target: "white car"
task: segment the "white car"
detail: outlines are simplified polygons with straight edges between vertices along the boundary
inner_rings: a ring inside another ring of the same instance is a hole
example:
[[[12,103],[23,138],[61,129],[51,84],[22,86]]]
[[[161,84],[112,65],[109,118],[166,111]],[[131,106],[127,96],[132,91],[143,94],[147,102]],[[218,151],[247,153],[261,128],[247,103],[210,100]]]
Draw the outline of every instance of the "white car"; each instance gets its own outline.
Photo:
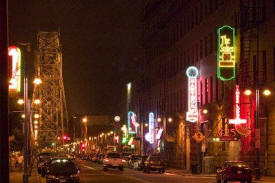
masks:
[[[123,167],[126,161],[126,160],[123,159],[120,154],[116,152],[111,152],[113,153],[108,153],[103,160],[103,170],[108,170],[108,168],[117,168],[121,171],[123,171]]]

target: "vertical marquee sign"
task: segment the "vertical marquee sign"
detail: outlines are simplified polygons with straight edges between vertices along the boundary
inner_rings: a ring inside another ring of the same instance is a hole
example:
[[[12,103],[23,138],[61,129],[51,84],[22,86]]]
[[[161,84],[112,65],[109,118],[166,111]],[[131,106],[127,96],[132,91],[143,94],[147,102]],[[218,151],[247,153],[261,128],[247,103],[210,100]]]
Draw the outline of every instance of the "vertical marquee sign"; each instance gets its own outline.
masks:
[[[155,127],[154,128],[155,122],[154,114],[155,113],[151,112],[149,114],[149,131],[150,132],[146,133],[145,138],[150,144],[153,144],[154,142],[154,137],[155,139],[154,135]]]
[[[245,119],[241,119],[240,116],[240,94],[239,85],[236,85],[235,98],[235,119],[229,119],[229,124],[244,124],[248,121]]]
[[[135,112],[134,114],[131,110],[129,113],[128,111],[128,133],[131,134],[136,134],[137,132],[137,126],[136,117]]]
[[[197,77],[199,73],[197,68],[194,66],[190,66],[186,71],[186,73],[188,77],[188,110],[186,114],[186,120],[190,122],[197,122],[198,120],[198,114],[197,97]]]
[[[217,63],[218,61],[217,68],[217,76],[220,80],[227,81],[231,80],[235,78],[235,29],[230,26],[226,25],[223,26],[217,30],[218,38],[218,42],[217,47],[218,45],[217,54]]]
[[[10,67],[10,76],[9,87],[9,91],[14,92],[20,92],[21,88],[21,52],[19,48],[14,46],[10,46],[8,50],[8,54],[11,58]]]

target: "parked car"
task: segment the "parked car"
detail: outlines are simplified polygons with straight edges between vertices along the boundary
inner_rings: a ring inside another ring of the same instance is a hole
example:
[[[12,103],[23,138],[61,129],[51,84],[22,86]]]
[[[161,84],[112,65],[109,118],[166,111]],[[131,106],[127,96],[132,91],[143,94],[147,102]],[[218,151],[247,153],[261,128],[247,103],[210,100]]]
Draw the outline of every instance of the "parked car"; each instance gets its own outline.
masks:
[[[100,164],[104,163],[103,162],[104,157],[105,155],[104,154],[100,154],[98,158],[98,161],[96,161]]]
[[[137,169],[139,168],[139,165],[141,161],[142,157],[141,155],[131,155],[129,160],[128,165],[130,168]]]
[[[124,152],[122,153],[121,154],[122,157],[125,161],[125,166],[128,166],[129,165],[129,161],[132,154],[133,153],[128,152]]]
[[[227,161],[223,163],[222,167],[218,167],[216,177],[217,183],[226,183],[229,181],[239,181],[242,183],[246,182],[251,183],[252,181],[253,175],[252,177],[253,172],[251,168],[249,168],[248,164],[242,161]]]
[[[111,152],[113,153],[108,153],[104,159],[103,160],[103,170],[105,171],[109,169],[107,168],[117,168],[121,171],[123,171],[124,164],[126,161],[122,158],[120,154],[115,152]]]
[[[46,177],[44,176],[46,175],[48,166],[54,161],[61,158],[64,159],[68,159],[64,157],[52,157],[46,161],[40,166],[38,171],[39,173],[39,175],[40,173],[42,177]]]
[[[141,160],[139,162],[138,167],[139,165],[138,170],[143,170],[145,166],[145,161],[147,160],[148,156],[144,155],[146,156],[142,156]]]
[[[79,183],[80,179],[79,177],[80,169],[76,166],[77,165],[70,160],[66,159],[54,159],[49,165],[47,169],[46,180],[47,183],[69,183],[67,182],[74,183]]]
[[[92,160],[93,162],[97,162],[98,160],[99,154],[98,153],[96,154],[92,157]]]
[[[150,171],[158,171],[160,173],[164,173],[166,168],[165,162],[163,161],[159,155],[150,155],[144,163],[144,169],[143,169],[145,173],[150,173]]]

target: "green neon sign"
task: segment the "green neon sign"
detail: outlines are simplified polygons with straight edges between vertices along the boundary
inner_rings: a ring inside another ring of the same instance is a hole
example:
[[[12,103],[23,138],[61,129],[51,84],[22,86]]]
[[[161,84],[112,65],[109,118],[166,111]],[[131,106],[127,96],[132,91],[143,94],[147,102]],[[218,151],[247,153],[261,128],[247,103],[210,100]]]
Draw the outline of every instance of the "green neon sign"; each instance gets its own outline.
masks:
[[[220,80],[224,81],[228,81],[234,79],[235,77],[235,65],[236,61],[235,54],[235,30],[232,26],[224,25],[217,30],[218,40],[218,42],[217,47],[218,45],[217,54],[217,76]]]

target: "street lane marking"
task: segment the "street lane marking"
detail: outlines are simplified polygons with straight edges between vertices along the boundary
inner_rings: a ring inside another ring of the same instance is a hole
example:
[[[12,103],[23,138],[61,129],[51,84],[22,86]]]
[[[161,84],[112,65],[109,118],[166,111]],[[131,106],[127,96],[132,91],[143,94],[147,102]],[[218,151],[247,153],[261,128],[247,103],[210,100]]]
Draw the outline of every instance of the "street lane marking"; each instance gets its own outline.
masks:
[[[81,165],[84,167],[91,170],[95,170],[95,168],[84,165]]]
[[[166,175],[174,175],[176,174],[170,173],[163,173]]]

